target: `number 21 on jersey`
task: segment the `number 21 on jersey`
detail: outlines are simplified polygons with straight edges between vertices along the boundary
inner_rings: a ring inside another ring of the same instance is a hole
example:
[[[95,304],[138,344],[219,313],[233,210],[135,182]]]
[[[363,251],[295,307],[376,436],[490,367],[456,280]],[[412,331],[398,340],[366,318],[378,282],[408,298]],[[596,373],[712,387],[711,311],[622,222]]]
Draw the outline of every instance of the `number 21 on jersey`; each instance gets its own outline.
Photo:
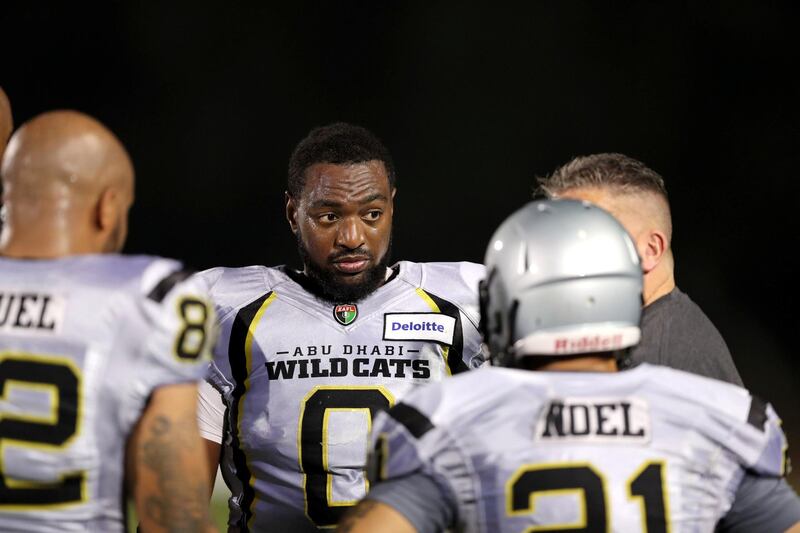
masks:
[[[575,520],[568,523],[548,523],[530,528],[525,531],[566,533],[570,532],[605,533],[611,530],[609,502],[605,476],[589,463],[569,463],[524,465],[516,470],[506,483],[506,514],[510,516],[530,515],[550,515],[546,505],[558,505],[561,509],[556,512],[562,517],[563,505],[569,505],[574,511]],[[666,463],[656,460],[643,462],[628,480],[626,488],[628,500],[638,502],[642,518],[642,533],[670,533],[668,497],[664,486]],[[566,502],[566,498],[550,499],[550,497],[570,497],[571,505]]]

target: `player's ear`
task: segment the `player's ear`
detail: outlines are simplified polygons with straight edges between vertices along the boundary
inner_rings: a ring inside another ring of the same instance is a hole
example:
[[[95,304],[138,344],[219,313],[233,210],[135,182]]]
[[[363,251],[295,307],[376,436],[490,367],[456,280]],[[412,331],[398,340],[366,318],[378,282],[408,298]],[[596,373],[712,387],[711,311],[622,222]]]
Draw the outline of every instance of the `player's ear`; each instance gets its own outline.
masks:
[[[640,241],[639,251],[643,272],[647,273],[653,270],[661,261],[666,251],[667,245],[667,236],[662,232],[655,229],[650,229],[643,237]]]
[[[297,220],[297,207],[296,202],[292,195],[288,191],[285,192],[286,210],[286,218],[289,223],[291,231],[296,234],[298,225]]]
[[[113,229],[118,222],[119,218],[119,211],[122,206],[120,191],[113,187],[107,187],[101,193],[96,204],[95,223],[98,230],[102,232],[107,232]]]

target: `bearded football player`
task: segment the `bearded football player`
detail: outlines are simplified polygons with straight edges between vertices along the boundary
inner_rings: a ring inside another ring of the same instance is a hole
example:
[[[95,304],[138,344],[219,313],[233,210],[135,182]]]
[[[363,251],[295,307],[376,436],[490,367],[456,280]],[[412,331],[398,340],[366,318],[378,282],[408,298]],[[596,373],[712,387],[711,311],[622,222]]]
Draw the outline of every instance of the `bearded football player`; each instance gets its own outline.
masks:
[[[229,525],[243,531],[311,531],[335,525],[345,510],[364,496],[369,487],[364,473],[368,435],[374,414],[390,407],[412,389],[483,364],[477,312],[477,285],[484,272],[482,265],[465,262],[443,263],[391,262],[390,255],[395,193],[395,169],[388,150],[373,133],[357,125],[337,123],[312,130],[295,148],[289,166],[285,213],[303,264],[302,271],[281,267],[215,268],[202,273],[222,321],[222,331],[201,401],[200,424],[215,467],[218,461],[231,492]]]

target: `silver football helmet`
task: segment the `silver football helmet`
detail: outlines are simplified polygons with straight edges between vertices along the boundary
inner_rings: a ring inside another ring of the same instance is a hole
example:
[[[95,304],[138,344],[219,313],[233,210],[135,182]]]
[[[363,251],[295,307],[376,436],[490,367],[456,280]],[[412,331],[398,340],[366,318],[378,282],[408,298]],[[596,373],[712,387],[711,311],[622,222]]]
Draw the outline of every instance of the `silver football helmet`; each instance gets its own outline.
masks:
[[[493,234],[485,255],[487,278],[480,283],[481,329],[494,364],[514,367],[520,357],[540,355],[552,356],[615,351],[637,344],[640,337],[643,275],[635,245],[623,226],[609,213],[591,203],[572,200],[540,200],[530,202],[507,218]]]

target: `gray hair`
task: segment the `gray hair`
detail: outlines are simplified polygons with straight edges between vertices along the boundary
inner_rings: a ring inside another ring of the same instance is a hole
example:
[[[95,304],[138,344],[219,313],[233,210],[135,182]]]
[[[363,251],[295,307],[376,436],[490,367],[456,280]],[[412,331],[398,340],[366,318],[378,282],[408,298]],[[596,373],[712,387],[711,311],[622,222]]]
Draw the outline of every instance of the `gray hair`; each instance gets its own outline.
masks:
[[[568,189],[588,187],[598,187],[611,188],[624,193],[647,192],[656,193],[668,202],[668,197],[663,178],[657,173],[639,161],[623,154],[615,153],[601,153],[576,157],[558,168],[548,176],[536,178],[537,186],[535,196],[551,198]]]

